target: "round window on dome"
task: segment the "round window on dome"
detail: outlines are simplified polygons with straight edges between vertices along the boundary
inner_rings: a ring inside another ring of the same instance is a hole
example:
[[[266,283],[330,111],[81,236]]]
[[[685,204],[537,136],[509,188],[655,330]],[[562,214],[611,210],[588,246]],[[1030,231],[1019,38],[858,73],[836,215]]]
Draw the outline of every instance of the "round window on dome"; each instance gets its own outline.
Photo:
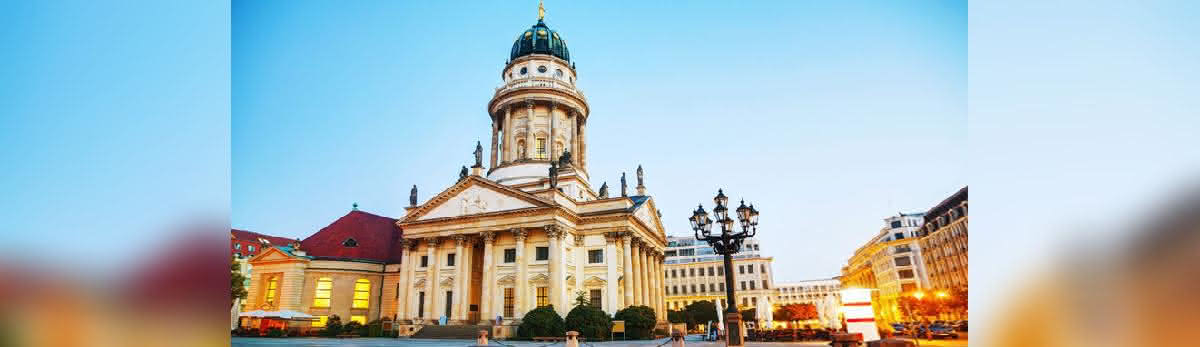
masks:
[[[522,67],[520,70],[520,74],[522,75],[526,75],[528,73],[528,69],[526,67]]]
[[[560,77],[560,79],[563,75],[563,71],[560,69],[556,69],[555,75],[557,76],[555,77]]]
[[[539,66],[538,68],[538,72],[541,73],[545,73],[547,70],[548,69],[544,66]]]

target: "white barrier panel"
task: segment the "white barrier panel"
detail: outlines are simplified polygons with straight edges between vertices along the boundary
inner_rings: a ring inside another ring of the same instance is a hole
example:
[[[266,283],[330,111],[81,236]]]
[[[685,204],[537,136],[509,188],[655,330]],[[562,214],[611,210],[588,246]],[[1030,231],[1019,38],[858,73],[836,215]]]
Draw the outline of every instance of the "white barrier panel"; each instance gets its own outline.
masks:
[[[842,305],[842,309],[846,322],[847,331],[851,333],[860,333],[865,341],[879,340],[880,338],[875,322],[873,309],[872,306],[871,289],[862,289],[854,288],[841,290]]]

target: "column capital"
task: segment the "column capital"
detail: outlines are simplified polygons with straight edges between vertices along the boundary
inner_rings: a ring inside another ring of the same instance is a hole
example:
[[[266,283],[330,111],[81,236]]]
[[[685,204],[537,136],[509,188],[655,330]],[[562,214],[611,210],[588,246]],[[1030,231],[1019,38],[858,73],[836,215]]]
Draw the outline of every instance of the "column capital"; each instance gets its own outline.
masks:
[[[576,247],[583,247],[584,245],[584,237],[577,233],[573,235],[574,242]]]
[[[513,228],[509,230],[514,236],[518,242],[523,242],[525,239],[527,235],[527,231],[523,229],[519,228]]]
[[[604,234],[607,243],[614,243],[621,239],[619,238],[621,237],[619,232],[606,232]]]
[[[484,244],[492,244],[494,241],[496,236],[496,232],[492,231],[485,231],[480,233],[480,236]]]
[[[555,239],[562,240],[565,235],[564,230],[556,224],[551,224],[544,226],[547,237]]]
[[[399,241],[402,249],[407,250],[413,242],[406,238],[401,238]]]
[[[460,235],[453,235],[452,238],[455,242],[456,246],[461,247],[466,243],[467,239],[466,235],[458,234]]]
[[[531,99],[525,99],[524,101],[525,107],[531,110],[532,110],[533,106],[534,108],[535,102]]]
[[[425,238],[427,245],[427,246],[434,247],[438,246],[441,242],[441,238],[437,237],[429,237]]]

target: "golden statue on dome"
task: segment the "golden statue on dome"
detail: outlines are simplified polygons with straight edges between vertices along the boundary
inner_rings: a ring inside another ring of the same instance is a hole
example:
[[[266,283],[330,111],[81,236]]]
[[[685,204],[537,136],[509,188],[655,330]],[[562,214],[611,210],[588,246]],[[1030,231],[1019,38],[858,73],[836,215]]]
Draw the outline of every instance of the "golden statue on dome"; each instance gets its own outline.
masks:
[[[539,21],[543,20],[545,15],[545,11],[542,0],[539,0],[538,15],[538,17]]]

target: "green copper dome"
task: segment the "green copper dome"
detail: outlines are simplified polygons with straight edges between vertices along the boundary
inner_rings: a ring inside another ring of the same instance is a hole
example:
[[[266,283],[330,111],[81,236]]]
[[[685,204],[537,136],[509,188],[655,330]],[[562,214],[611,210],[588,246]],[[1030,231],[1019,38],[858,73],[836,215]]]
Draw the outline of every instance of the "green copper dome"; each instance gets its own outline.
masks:
[[[547,27],[543,21],[539,19],[538,23],[526,30],[517,37],[512,47],[510,55],[510,61],[522,56],[533,54],[548,54],[565,60],[570,62],[570,55],[564,39],[555,31]]]

